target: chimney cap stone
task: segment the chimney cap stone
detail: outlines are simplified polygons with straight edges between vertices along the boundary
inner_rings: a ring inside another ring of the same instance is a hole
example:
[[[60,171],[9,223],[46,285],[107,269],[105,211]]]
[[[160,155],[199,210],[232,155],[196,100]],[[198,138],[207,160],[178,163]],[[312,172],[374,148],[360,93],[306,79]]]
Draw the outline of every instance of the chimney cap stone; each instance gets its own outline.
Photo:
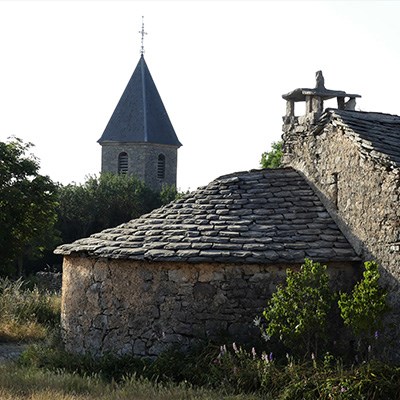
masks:
[[[324,79],[322,71],[316,71],[316,88],[298,88],[292,91],[282,95],[283,99],[296,102],[302,101],[306,101],[307,96],[318,96],[324,100],[328,100],[334,98],[343,98],[347,97],[354,98],[358,98],[362,95],[346,93],[345,91],[338,90],[334,90],[326,89],[324,83]]]

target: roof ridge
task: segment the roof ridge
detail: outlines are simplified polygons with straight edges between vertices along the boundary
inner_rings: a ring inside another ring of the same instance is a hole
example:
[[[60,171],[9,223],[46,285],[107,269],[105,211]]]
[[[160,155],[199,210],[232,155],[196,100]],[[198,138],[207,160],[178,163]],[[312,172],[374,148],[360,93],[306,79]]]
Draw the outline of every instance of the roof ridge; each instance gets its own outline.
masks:
[[[376,115],[387,116],[391,117],[400,118],[400,115],[375,111],[371,111],[353,110],[343,110],[335,108],[326,108],[324,112],[328,112],[339,115],[343,113],[344,114],[351,114]]]
[[[222,175],[214,179],[213,182],[219,180],[242,175],[252,173],[266,172],[270,172],[272,173],[275,171],[290,170],[294,171],[295,170],[291,167],[280,167],[276,168],[266,168],[254,169],[239,171],[232,173]]]
[[[140,60],[141,71],[142,85],[142,92],[143,112],[143,117],[144,137],[144,141],[147,142],[148,140],[147,119],[147,114],[146,93],[145,73],[144,68],[144,57],[142,52]]]

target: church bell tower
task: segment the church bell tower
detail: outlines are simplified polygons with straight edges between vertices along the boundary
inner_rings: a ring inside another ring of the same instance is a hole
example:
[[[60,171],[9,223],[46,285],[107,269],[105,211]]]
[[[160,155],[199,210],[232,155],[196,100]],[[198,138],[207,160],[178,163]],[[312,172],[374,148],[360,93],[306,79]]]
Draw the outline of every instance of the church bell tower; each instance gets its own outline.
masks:
[[[145,34],[142,22],[142,43],[140,59],[101,137],[98,141],[102,148],[102,164],[101,171],[114,173],[134,175],[145,183],[150,188],[156,191],[160,191],[164,185],[176,186],[177,164],[177,150],[181,145],[175,132],[144,58],[143,39]]]

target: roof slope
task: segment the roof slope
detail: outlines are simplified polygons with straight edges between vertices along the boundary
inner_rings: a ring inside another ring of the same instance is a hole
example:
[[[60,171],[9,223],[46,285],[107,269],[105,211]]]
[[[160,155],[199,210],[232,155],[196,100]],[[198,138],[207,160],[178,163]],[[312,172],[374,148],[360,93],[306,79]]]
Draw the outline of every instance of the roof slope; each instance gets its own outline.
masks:
[[[146,63],[142,55],[108,123],[102,136],[98,141],[101,144],[105,142],[145,142],[178,146],[181,146],[156,87]]]
[[[58,247],[55,252],[59,254],[85,253],[94,256],[107,258],[162,261],[264,263],[284,262],[289,263],[301,263],[306,256],[318,261],[354,261],[358,259],[354,251],[316,195],[302,176],[292,168],[282,168],[242,172],[220,177],[208,185],[182,198],[139,218],[112,229],[108,229],[76,242]]]
[[[367,112],[353,111],[334,109],[327,109],[320,119],[316,128],[317,130],[322,130],[327,123],[331,122],[336,125],[344,127],[346,133],[359,144],[360,149],[362,153],[375,159],[387,166],[398,168],[400,167],[400,116],[373,112]]]

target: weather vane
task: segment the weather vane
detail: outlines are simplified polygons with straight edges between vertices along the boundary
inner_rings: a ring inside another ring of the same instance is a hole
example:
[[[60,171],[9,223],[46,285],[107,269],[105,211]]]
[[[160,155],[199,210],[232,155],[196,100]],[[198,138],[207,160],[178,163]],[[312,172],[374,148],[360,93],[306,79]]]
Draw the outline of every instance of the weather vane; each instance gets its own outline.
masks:
[[[145,54],[144,53],[144,35],[147,35],[147,32],[144,31],[144,16],[142,16],[142,27],[141,31],[138,32],[141,34],[141,55]]]

